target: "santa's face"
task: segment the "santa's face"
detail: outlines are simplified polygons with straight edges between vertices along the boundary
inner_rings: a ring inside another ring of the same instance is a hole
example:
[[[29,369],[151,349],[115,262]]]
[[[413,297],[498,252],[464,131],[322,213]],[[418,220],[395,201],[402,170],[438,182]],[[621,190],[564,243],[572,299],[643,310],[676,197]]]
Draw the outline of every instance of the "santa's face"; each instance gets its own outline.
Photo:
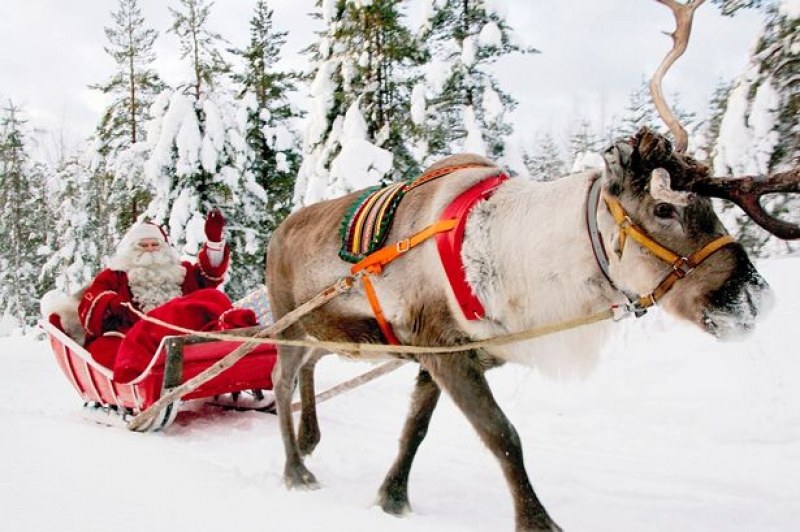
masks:
[[[158,251],[161,247],[161,241],[155,238],[143,238],[138,241],[136,245],[137,249],[143,252],[153,252]]]
[[[182,292],[181,287],[185,274],[185,270],[181,263],[177,251],[161,239],[146,237],[137,240],[125,250],[121,250],[115,258],[117,267],[127,272],[129,284],[134,301],[143,311],[148,311],[176,297],[180,296]]]

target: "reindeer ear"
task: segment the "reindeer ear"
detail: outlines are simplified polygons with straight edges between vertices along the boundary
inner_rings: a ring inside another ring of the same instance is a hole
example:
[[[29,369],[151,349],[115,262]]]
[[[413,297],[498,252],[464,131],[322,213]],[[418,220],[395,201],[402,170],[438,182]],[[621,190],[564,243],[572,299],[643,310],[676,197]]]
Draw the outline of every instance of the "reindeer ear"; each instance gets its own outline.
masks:
[[[624,142],[617,142],[605,151],[603,155],[606,167],[604,173],[604,177],[611,193],[618,196],[621,191],[626,175],[631,163],[631,158],[633,151],[631,146]]]

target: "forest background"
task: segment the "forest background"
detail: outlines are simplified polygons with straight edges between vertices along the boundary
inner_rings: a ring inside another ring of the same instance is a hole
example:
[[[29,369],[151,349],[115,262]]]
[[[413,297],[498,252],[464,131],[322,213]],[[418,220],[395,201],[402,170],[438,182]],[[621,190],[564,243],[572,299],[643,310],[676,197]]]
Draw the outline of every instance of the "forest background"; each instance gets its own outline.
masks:
[[[411,178],[442,155],[467,150],[493,157],[524,179],[549,180],[599,164],[598,154],[615,139],[629,135],[644,125],[662,130],[646,88],[646,80],[669,47],[669,39],[653,31],[647,40],[640,34],[643,17],[656,17],[661,30],[672,30],[670,12],[656,2],[528,2],[492,0],[319,0],[311,3],[252,0],[235,36],[217,33],[215,22],[242,12],[242,1],[172,0],[143,11],[145,1],[75,2],[52,32],[49,44],[4,45],[11,60],[0,85],[0,283],[0,335],[36,323],[40,295],[53,288],[74,293],[102,267],[131,222],[146,217],[167,226],[173,243],[187,256],[195,255],[202,240],[202,218],[210,208],[220,207],[229,221],[228,239],[235,259],[225,290],[235,299],[263,282],[264,250],[274,227],[294,208],[366,186]],[[800,0],[714,0],[700,9],[686,68],[668,76],[668,97],[690,131],[690,153],[713,166],[717,175],[767,174],[800,163],[800,127],[796,118],[800,101]],[[732,207],[718,204],[730,228],[754,254],[764,256],[794,252],[791,245],[771,239]],[[75,92],[65,81],[86,62],[105,65],[107,72],[91,82],[79,112],[61,117],[38,98],[49,92],[54,102]],[[105,39],[95,48],[70,46],[69,17],[93,20]],[[705,27],[736,33],[750,51],[740,63],[735,50],[702,40]],[[618,49],[608,61],[586,63],[596,42],[613,41]],[[769,199],[770,209],[791,220],[800,210],[787,196]],[[19,65],[42,74],[36,89],[27,90],[13,73]],[[0,8],[0,36],[19,36],[26,28],[9,28],[11,2]],[[616,32],[600,22],[611,12],[632,30]],[[638,69],[621,99],[612,81]],[[584,28],[574,24],[589,13],[599,22]],[[47,2],[39,2],[37,20],[48,21]],[[715,68],[697,57],[713,57]],[[641,59],[630,64],[628,51]]]

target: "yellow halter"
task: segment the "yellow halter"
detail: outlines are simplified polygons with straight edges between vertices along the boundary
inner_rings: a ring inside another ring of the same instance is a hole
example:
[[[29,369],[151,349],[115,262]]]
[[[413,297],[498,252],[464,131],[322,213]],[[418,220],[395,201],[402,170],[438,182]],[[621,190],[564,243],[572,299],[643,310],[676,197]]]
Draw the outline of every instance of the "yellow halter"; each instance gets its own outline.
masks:
[[[687,257],[681,256],[652,239],[646,232],[634,224],[618,200],[605,196],[605,202],[611,214],[619,228],[619,237],[620,253],[623,250],[628,237],[632,239],[659,258],[672,266],[672,270],[649,295],[641,296],[634,302],[634,306],[640,309],[645,309],[654,305],[673,287],[678,280],[682,279],[708,258],[724,247],[736,243],[735,239],[729,235],[720,236],[707,244]]]

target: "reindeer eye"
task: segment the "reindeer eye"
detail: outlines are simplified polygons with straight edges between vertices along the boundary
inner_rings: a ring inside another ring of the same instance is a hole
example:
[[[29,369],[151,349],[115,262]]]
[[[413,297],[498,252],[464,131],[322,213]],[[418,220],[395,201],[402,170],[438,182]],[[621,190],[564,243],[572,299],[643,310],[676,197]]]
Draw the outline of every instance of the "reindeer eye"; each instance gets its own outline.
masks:
[[[654,215],[659,218],[663,218],[665,219],[673,217],[676,212],[675,208],[672,204],[668,203],[657,203],[654,208]]]

